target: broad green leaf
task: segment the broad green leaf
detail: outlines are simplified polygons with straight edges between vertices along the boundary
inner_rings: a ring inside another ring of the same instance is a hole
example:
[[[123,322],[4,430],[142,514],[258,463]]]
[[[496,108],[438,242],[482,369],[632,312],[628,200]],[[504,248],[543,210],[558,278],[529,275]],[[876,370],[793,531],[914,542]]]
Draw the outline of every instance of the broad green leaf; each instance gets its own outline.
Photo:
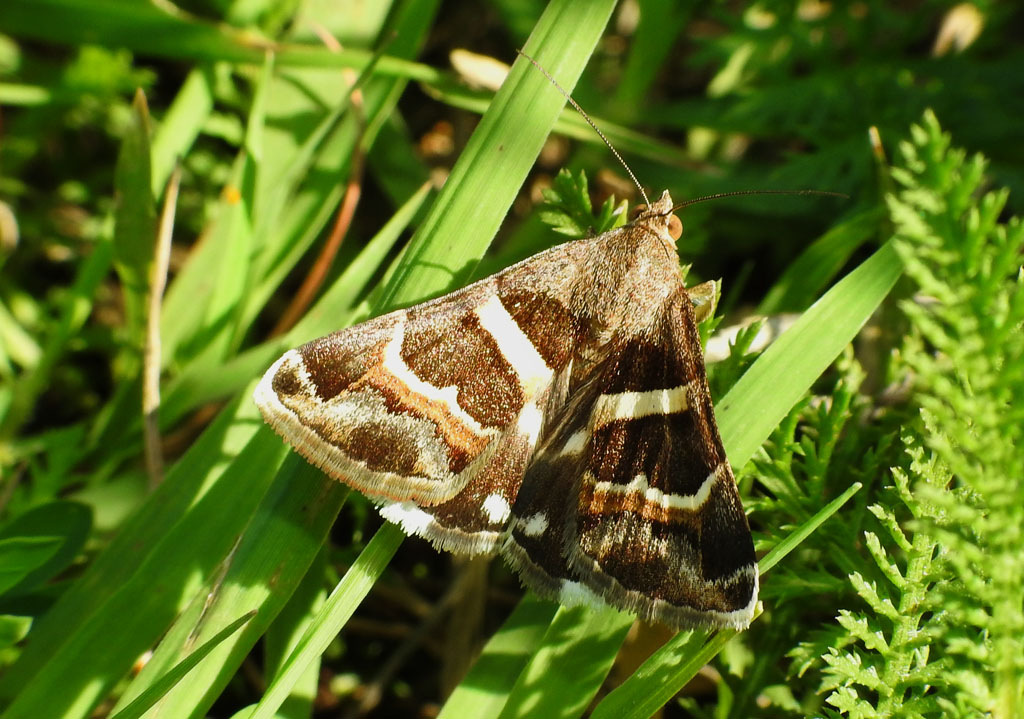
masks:
[[[58,536],[32,536],[30,537],[11,537],[0,540],[0,595],[20,582],[30,574],[38,570],[56,554],[63,542],[63,538]]]
[[[89,508],[77,502],[65,501],[55,501],[36,506],[12,520],[0,529],[0,541],[12,538],[39,538],[59,540],[59,548],[48,560],[26,575],[15,586],[9,587],[11,593],[23,593],[33,590],[65,569],[76,559],[84,547],[92,525],[92,516]],[[0,567],[5,567],[6,562],[0,560]]]

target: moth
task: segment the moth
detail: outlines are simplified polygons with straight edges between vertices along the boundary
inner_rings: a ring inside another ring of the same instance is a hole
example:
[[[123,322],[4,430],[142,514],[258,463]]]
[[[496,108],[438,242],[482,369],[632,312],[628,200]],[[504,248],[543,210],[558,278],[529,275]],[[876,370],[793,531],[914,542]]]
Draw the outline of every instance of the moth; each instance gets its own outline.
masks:
[[[371,498],[386,519],[448,551],[473,555],[499,553],[538,596],[567,604],[606,604],[676,628],[699,626],[745,628],[752,620],[758,592],[758,574],[750,531],[715,421],[696,324],[714,310],[712,282],[687,290],[675,247],[683,230],[667,190],[655,203],[637,208],[628,224],[596,236],[564,243],[448,295],[341,330],[287,352],[270,367],[255,390],[255,402],[272,428],[314,465]]]

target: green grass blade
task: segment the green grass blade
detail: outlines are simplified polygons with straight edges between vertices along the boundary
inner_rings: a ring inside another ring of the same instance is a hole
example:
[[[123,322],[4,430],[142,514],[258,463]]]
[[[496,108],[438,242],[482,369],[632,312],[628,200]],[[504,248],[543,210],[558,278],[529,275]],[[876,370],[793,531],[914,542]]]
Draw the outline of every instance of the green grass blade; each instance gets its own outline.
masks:
[[[716,406],[716,415],[726,452],[734,468],[744,465],[782,419],[853,338],[884,299],[902,273],[902,265],[892,245],[889,241],[838,283],[804,313],[796,323],[765,351]]]
[[[468,716],[477,719],[495,719],[505,707],[508,687],[512,687],[532,657],[535,647],[539,645],[558,608],[553,602],[539,600],[529,593],[519,604],[500,629],[487,643],[468,674],[446,701],[437,719],[461,719]]]
[[[277,675],[253,712],[250,719],[270,719],[288,696],[296,682],[300,679],[307,666],[325,651],[385,569],[405,537],[397,526],[388,524],[377,533],[356,560],[333,592]]]
[[[197,68],[190,72],[167,110],[153,137],[151,150],[152,160],[152,192],[157,196],[162,190],[178,158],[186,156],[213,110],[213,72],[208,68]]]
[[[623,74],[616,89],[616,105],[623,108],[623,113],[629,121],[639,119],[637,110],[643,106],[653,84],[661,72],[669,55],[676,43],[678,34],[685,25],[696,6],[688,3],[681,4],[671,0],[647,0],[643,3],[635,36],[630,44],[628,60]]]
[[[176,463],[163,483],[85,577],[81,578],[46,616],[36,640],[4,679],[4,691],[18,694],[5,713],[7,719],[34,719],[41,716],[83,717],[123,677],[137,657],[152,646],[190,601],[201,608],[207,594],[202,587],[235,545],[285,455],[284,448],[266,441],[270,437],[249,437],[242,449],[231,451],[232,443],[238,440],[226,422],[213,426],[210,441],[200,440],[188,461]],[[141,676],[169,670],[177,660],[162,666],[155,656]],[[224,626],[254,606],[246,606],[239,611],[237,607],[217,626]],[[244,408],[255,429],[255,410],[248,405]],[[14,676],[22,679],[20,686],[7,684]]]
[[[319,68],[362,68],[372,61],[373,53],[364,50],[354,49],[335,51],[322,46],[287,45],[274,42],[249,29],[241,30],[222,23],[217,24],[180,12],[171,12],[156,3],[115,0],[96,0],[86,3],[76,0],[6,0],[0,6],[0,25],[7,34],[49,42],[78,46],[91,44],[128,49],[143,55],[201,62],[227,62],[261,64],[269,50],[275,51],[277,65],[282,66]],[[404,58],[400,52],[393,51],[391,56],[382,58],[377,71],[382,76],[427,82],[437,80],[441,74],[433,67]],[[62,22],[41,22],[41,18],[59,17]]]
[[[243,256],[229,249],[245,244],[233,239],[239,227],[250,235],[249,202],[237,202],[237,196],[256,197],[248,155],[239,160],[227,188],[240,188],[240,193],[225,192],[214,220],[169,288],[164,305],[162,332],[165,365],[180,370],[181,376],[169,390],[161,412],[162,427],[169,427],[183,412],[237,390],[286,347],[278,343],[275,350],[262,349],[237,362],[230,353],[279,283],[307,251],[334,212],[342,190],[337,178],[344,176],[357,143],[371,140],[374,128],[392,112],[404,83],[383,79],[364,87],[364,108],[371,128],[364,133],[359,122],[347,116],[320,145],[313,168],[299,191],[291,194],[273,231],[255,238],[258,257]],[[264,124],[265,159],[260,168],[267,177],[292,165],[293,155],[300,153],[308,132],[315,132],[318,114],[331,105],[318,98],[329,98],[332,102],[346,94],[339,77],[303,78],[302,92],[295,90],[293,76],[273,83],[274,95],[268,107],[275,115],[273,124]],[[94,430],[97,445],[139,436],[135,394],[125,390],[115,397]],[[212,312],[215,293],[222,293],[216,273],[229,273],[231,281],[224,284],[240,291],[240,308],[231,307],[227,312]],[[399,38],[388,46],[391,52],[416,53],[418,33],[400,28]],[[431,6],[430,2],[412,4],[407,14],[422,23],[420,5]],[[296,117],[310,118],[308,127],[285,120]],[[341,314],[330,329],[338,329],[345,317]],[[198,384],[194,394],[177,390]],[[241,282],[246,266],[251,277]],[[269,192],[285,192],[280,185]],[[318,96],[308,97],[314,87]]]
[[[122,587],[141,571],[151,549],[169,535],[189,508],[201,500],[226,470],[225,463],[242,454],[254,434],[255,410],[246,406],[249,414],[240,422],[233,416],[239,405],[237,400],[219,416],[171,469],[160,487],[123,527],[105,551],[98,555],[89,569],[33,627],[32,639],[16,663],[6,669],[0,680],[0,697],[7,701],[29,689],[34,682],[44,682],[47,669],[60,661],[66,647],[79,632],[85,631],[92,618]],[[65,685],[73,681],[79,672],[74,672],[69,676],[54,675],[49,679]],[[128,659],[128,667],[138,654]],[[265,464],[270,458],[265,456],[261,459]]]
[[[841,270],[856,250],[878,233],[878,229],[885,214],[882,208],[876,207],[864,211],[846,219],[830,229],[813,243],[792,263],[775,283],[758,306],[757,313],[767,315],[789,311],[800,311],[807,307],[825,288]]]
[[[184,716],[204,711],[232,676],[255,643],[287,601],[320,548],[348,490],[327,478],[296,455],[290,455],[246,528],[237,547],[228,558],[222,580],[197,594],[201,597],[211,596],[181,615],[158,648],[147,669],[132,684],[125,700],[144,689],[161,673],[178,661],[189,641],[200,641],[207,633],[206,627],[226,623],[240,609],[259,608],[260,615],[243,630],[220,645],[160,702],[159,711],[168,716]],[[437,3],[431,0],[403,4],[396,20],[396,34],[402,39],[390,47],[412,53],[432,23]],[[378,108],[395,102],[402,83],[385,79],[383,88],[378,79],[365,89],[367,98],[374,92]],[[251,386],[244,391],[245,412],[240,412],[238,421],[244,421],[252,431],[263,426],[251,402]],[[283,450],[285,445],[266,428],[253,441]]]
[[[564,105],[564,97],[531,65],[520,57],[484,115],[410,247],[403,263],[389,284],[382,304],[386,310],[434,295],[464,282],[496,233]],[[608,1],[581,3],[558,0],[548,5],[524,48],[568,90],[573,88],[602,32],[615,3]]]
[[[692,157],[677,145],[651,138],[639,132],[593,114],[591,118],[617,150],[624,154],[643,158],[671,166],[684,167],[692,164]],[[489,108],[492,98],[489,94],[467,88],[453,80],[445,78],[424,88],[438,100],[454,107],[477,113],[483,113]],[[575,109],[568,107],[562,112],[553,128],[553,132],[587,143],[604,147],[604,142]]]
[[[317,554],[305,575],[262,638],[263,676],[271,679],[279,674],[284,663],[294,650],[326,601],[328,594],[324,579],[331,570],[329,544],[325,543]],[[320,693],[320,681],[323,658],[319,656],[309,664],[293,686],[291,691],[278,713],[282,717],[307,717],[312,715]],[[250,708],[254,707],[258,696],[254,696]]]
[[[129,48],[147,54],[205,61],[236,61],[260,64],[271,43],[255,34],[200,20],[181,12],[171,13],[154,3],[111,0],[95,0],[86,4],[75,0],[8,0],[0,10],[0,25],[8,32],[45,41],[78,45],[90,43]],[[40,17],[60,18],[60,22],[40,23]]]
[[[839,509],[862,488],[863,484],[856,482],[824,507],[770,550],[759,562],[759,571],[762,576],[769,571]]]
[[[634,620],[631,615],[613,610],[593,611],[583,607],[561,607],[550,625],[539,650],[533,655],[512,689],[500,715],[500,719],[512,719],[538,716],[567,719],[580,716],[597,693],[613,663],[619,647]]]
[[[111,717],[111,719],[136,719],[141,716],[175,685],[195,666],[215,648],[255,616],[256,612],[253,610],[240,617],[217,633],[194,651],[137,697],[126,707]]]
[[[203,356],[211,363],[216,363],[228,353],[241,297],[250,268],[252,249],[253,160],[248,154],[237,158],[227,184],[231,191],[223,193],[215,213],[215,218],[190,253],[187,261],[168,288],[163,305],[161,319],[162,363],[165,367],[196,361],[196,356]]]
[[[708,639],[707,632],[700,630],[680,633],[654,654],[630,679],[608,695],[596,708],[592,716],[601,719],[630,719],[650,716],[666,703],[702,668],[716,656],[737,633],[733,628],[719,631]],[[630,683],[638,676],[637,684]]]
[[[145,337],[146,318],[150,279],[150,268],[154,254],[157,224],[155,199],[150,187],[152,183],[149,110],[144,95],[137,91],[133,103],[131,121],[123,138],[115,172],[116,199],[114,239],[114,266],[119,276],[125,303],[125,321],[128,337],[128,346],[124,352],[132,359],[124,363],[127,371],[134,374],[140,363]]]
[[[257,507],[246,515],[250,518],[236,543],[191,595],[192,600],[161,641],[149,663],[129,687],[118,708],[141,694],[189,653],[193,645],[214,634],[214,628],[229,624],[241,611],[258,610],[257,616],[238,632],[216,646],[193,670],[160,699],[157,710],[162,716],[189,716],[206,711],[289,599],[321,547],[349,491],[340,484],[326,480],[321,473],[291,453]],[[253,440],[256,445],[267,445],[270,431],[265,429]],[[247,485],[235,478],[244,492]]]

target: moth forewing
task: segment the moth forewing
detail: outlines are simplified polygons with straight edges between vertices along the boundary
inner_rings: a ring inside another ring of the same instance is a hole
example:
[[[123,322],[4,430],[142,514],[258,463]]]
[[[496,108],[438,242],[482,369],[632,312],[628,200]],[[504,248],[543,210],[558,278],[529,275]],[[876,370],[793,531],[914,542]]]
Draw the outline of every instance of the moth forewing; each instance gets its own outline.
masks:
[[[697,625],[744,627],[749,623],[757,599],[757,576],[749,530],[713,418],[690,299],[680,285],[664,304],[657,324],[628,336],[620,336],[562,416],[527,471],[505,547],[506,555],[534,589],[544,596],[569,604],[590,602],[595,597],[648,619],[679,627]]]
[[[256,401],[267,422],[302,454],[332,477],[363,491],[380,506],[384,517],[450,551],[474,554],[501,550],[526,584],[542,596],[569,603],[601,601],[677,628],[697,624],[741,627],[749,623],[758,590],[751,537],[714,419],[695,322],[713,311],[715,287],[699,286],[692,296],[685,289],[674,245],[681,229],[667,191],[628,224],[595,237],[562,244],[456,292],[324,337],[287,353],[271,367],[256,390]]]

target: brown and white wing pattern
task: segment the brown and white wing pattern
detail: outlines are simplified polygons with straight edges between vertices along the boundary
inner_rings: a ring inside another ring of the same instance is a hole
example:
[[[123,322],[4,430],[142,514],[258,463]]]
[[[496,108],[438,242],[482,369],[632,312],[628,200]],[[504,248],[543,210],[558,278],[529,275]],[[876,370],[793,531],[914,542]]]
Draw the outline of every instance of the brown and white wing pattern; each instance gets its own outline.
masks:
[[[382,516],[401,525],[408,533],[424,536],[442,549],[471,554],[494,552],[503,529],[507,524],[527,466],[554,407],[565,401],[565,376],[578,335],[578,322],[551,296],[529,292],[499,275],[485,304],[476,312],[484,321],[473,330],[493,344],[490,352],[467,355],[458,331],[450,334],[449,347],[435,346],[439,366],[465,362],[466,372],[457,377],[443,377],[440,372],[428,373],[434,382],[452,382],[460,388],[472,382],[486,383],[500,366],[499,375],[508,374],[510,389],[506,397],[490,396],[494,406],[504,407],[505,414],[491,418],[491,425],[500,428],[488,449],[488,456],[457,493],[430,506],[411,498],[383,503]],[[518,394],[510,390],[515,384],[521,389]]]
[[[532,291],[523,280],[538,275],[564,283],[572,279],[573,265],[547,252],[495,276],[428,303],[392,313],[318,339],[284,354],[267,372],[255,391],[255,401],[271,426],[312,463],[378,502],[384,517],[448,550],[471,554],[492,552],[509,515],[525,470],[553,404],[565,399],[556,378],[568,365],[579,334],[579,321],[563,308],[558,293]]]
[[[631,224],[596,237],[559,246],[449,295],[328,335],[286,353],[265,374],[254,397],[267,422],[314,465],[372,498],[384,517],[450,551],[475,554],[501,550],[526,583],[543,596],[571,603],[599,600],[676,627],[698,624],[741,627],[750,622],[757,593],[757,576],[749,530],[714,421],[692,306],[683,285],[674,246],[678,228],[667,192]]]
[[[570,605],[598,600],[675,627],[703,625],[744,627],[752,620],[759,580],[748,526],[715,424],[690,302],[681,287],[667,302],[659,323],[649,333],[621,339],[573,400],[527,470],[503,551],[528,585],[542,595]]]

